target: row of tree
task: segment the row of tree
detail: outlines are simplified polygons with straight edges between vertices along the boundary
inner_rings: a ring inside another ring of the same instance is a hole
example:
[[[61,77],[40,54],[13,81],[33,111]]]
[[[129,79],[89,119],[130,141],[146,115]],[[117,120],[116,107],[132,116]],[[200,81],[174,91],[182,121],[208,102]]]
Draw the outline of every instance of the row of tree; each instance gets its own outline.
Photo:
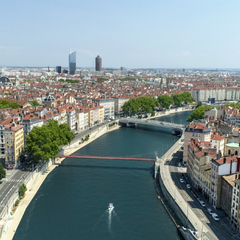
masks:
[[[75,136],[67,123],[64,123],[59,125],[57,120],[49,120],[48,124],[44,125],[40,127],[34,127],[29,133],[26,137],[26,153],[27,157],[23,158],[22,157],[22,161],[26,161],[30,157],[34,164],[40,162],[44,163],[50,158],[55,159],[60,150],[58,146],[65,145],[69,144]]]
[[[127,103],[126,101],[122,107],[123,112],[128,115],[134,115],[138,113],[142,113],[144,112],[151,113],[157,105],[157,100],[151,97],[140,97],[138,98],[132,98],[127,101]]]
[[[158,107],[168,109],[173,105],[179,107],[181,107],[184,103],[186,104],[194,102],[190,92],[184,92],[183,93],[175,94],[170,95],[172,96],[166,95],[159,95],[157,99],[152,97],[145,97],[133,98],[123,104],[122,108],[123,112],[128,115],[133,115],[139,113],[154,113],[155,107]]]

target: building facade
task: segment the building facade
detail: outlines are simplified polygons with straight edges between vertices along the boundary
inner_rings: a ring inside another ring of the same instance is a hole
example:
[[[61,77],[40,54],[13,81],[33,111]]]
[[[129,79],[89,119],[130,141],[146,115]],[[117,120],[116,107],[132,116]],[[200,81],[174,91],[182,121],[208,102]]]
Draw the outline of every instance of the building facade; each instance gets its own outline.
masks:
[[[98,55],[95,60],[95,70],[98,71],[102,71],[102,58]]]
[[[74,53],[70,53],[69,56],[69,74],[73,75],[74,73],[75,75],[76,67],[76,52],[72,52]]]

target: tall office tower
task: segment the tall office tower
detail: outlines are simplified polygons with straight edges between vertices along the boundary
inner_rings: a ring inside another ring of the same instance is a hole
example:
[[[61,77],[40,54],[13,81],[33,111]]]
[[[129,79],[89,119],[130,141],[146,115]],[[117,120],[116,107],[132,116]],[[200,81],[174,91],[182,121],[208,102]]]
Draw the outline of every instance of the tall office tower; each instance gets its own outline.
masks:
[[[69,74],[75,74],[76,68],[76,52],[72,52],[74,53],[70,53],[69,56]]]
[[[61,66],[56,66],[56,72],[60,74],[61,72]]]
[[[98,55],[95,60],[95,70],[97,71],[101,71],[102,69],[102,58]]]

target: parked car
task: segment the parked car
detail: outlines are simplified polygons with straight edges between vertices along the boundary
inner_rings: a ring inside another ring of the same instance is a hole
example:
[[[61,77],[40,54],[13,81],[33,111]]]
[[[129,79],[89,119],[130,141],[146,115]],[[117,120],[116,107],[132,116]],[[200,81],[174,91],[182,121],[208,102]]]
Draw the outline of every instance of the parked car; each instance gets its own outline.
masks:
[[[202,201],[200,201],[200,203],[202,207],[206,207],[206,204]]]
[[[211,216],[213,212],[212,210],[213,209],[207,208],[207,211]]]
[[[219,221],[219,218],[217,214],[216,213],[212,213],[212,217],[215,221]]]
[[[180,182],[183,183],[186,181],[182,178],[180,178]]]
[[[191,186],[192,185],[188,184],[186,185],[189,190],[191,187]]]

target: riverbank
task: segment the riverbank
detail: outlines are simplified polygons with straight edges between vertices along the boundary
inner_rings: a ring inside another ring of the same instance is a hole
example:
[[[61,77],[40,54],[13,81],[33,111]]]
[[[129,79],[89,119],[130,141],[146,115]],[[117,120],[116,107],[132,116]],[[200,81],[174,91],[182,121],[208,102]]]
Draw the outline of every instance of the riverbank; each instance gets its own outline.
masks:
[[[161,117],[170,115],[171,114],[183,112],[188,111],[192,111],[192,109],[181,109],[183,110],[173,111],[168,111],[162,114],[157,115],[146,118],[148,119],[152,119]]]
[[[35,195],[42,184],[46,178],[48,174],[64,160],[64,158],[61,158],[56,161],[57,165],[51,165],[40,177],[32,188],[27,190],[25,198],[22,200],[14,215],[10,218],[12,218],[8,225],[9,227],[7,232],[3,238],[4,240],[8,240],[12,239],[23,216],[25,211]],[[66,146],[64,153],[65,155],[69,155],[80,149],[98,138],[106,133],[119,129],[120,126],[115,126],[103,132],[101,132],[83,143],[76,145],[78,146],[72,147],[70,146],[68,149]],[[190,109],[182,109],[182,110],[170,112],[167,112],[163,114],[152,117],[150,118],[155,118],[165,116],[173,113],[185,111],[190,111]]]

